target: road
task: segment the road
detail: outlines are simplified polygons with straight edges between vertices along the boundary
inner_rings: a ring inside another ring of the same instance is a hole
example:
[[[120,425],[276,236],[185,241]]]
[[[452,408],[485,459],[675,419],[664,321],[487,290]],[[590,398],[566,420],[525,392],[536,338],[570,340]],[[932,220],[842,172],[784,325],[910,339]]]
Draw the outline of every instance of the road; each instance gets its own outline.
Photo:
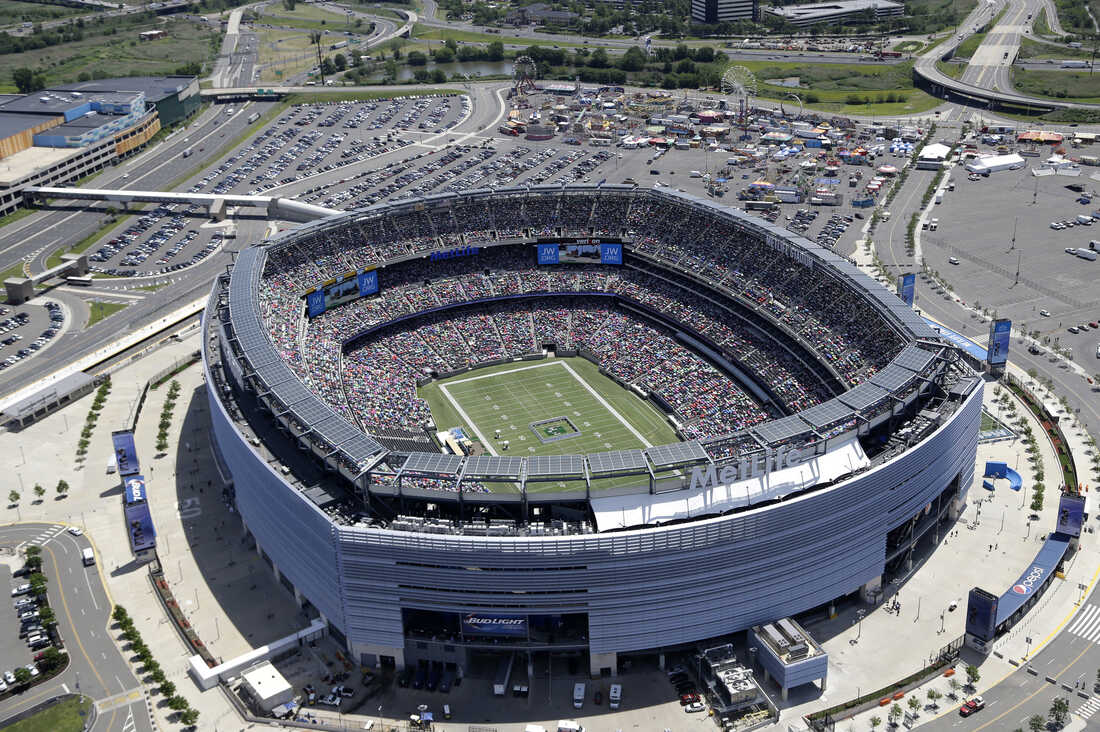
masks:
[[[96,700],[98,714],[93,732],[152,732],[153,728],[145,704],[144,694],[130,664],[116,645],[109,631],[111,602],[103,586],[98,566],[84,567],[81,558],[82,550],[92,545],[86,536],[74,537],[62,525],[43,523],[27,523],[0,527],[0,546],[18,547],[30,543],[42,545],[43,571],[48,579],[48,598],[58,620],[58,628],[70,657],[70,664],[62,674],[22,695],[9,698],[0,704],[0,717],[6,718],[59,694],[80,692]]]
[[[191,268],[175,273],[171,297],[164,297],[165,290],[154,292],[131,291],[139,297],[119,316],[106,319],[91,330],[73,329],[41,354],[6,370],[0,382],[0,394],[10,393],[73,361],[100,346],[169,312],[181,304],[202,296],[209,288],[212,277],[230,259],[228,252],[224,250]],[[116,168],[105,171],[92,184],[104,188],[157,189],[193,169],[200,160],[209,163],[219,147],[247,127],[246,117],[253,112],[268,109],[273,103],[264,102],[240,107],[231,118],[221,106],[208,109],[188,128],[156,147]],[[0,270],[22,261],[29,261],[40,266],[44,257],[67,244],[79,241],[99,228],[107,218],[100,206],[79,207],[75,202],[60,202],[57,210],[46,210],[0,229]],[[262,230],[266,222],[244,218],[240,223],[240,236],[256,237]],[[113,282],[109,279],[96,282],[96,288],[109,288]],[[56,289],[52,295],[61,299],[74,297]],[[189,147],[195,153],[184,160],[181,152]]]

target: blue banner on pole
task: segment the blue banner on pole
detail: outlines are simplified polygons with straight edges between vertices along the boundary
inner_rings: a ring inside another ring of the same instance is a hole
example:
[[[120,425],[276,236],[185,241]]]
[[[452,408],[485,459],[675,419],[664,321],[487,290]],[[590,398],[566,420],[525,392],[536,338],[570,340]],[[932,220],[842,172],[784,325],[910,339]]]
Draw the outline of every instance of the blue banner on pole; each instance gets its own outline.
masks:
[[[903,302],[912,307],[915,301],[915,285],[916,275],[913,273],[909,273],[902,276],[899,295]]]
[[[123,477],[136,474],[140,471],[133,434],[128,430],[112,432],[112,439],[119,475]]]
[[[1080,537],[1084,519],[1085,500],[1083,496],[1068,494],[1060,497],[1056,531],[1075,537]]]
[[[542,265],[547,264],[559,264],[559,252],[557,243],[551,244],[538,244],[538,264]]]
[[[988,363],[992,366],[1004,365],[1007,361],[1009,349],[1012,321],[1007,319],[997,319],[991,324],[988,348]]]
[[[148,503],[138,503],[124,507],[124,512],[128,534],[132,549],[135,554],[152,549],[156,546],[154,527],[150,513]]]
[[[306,298],[308,314],[310,318],[315,317],[325,312],[326,306],[325,292],[322,290],[316,290],[308,294]]]
[[[995,633],[999,598],[979,588],[973,588],[969,594],[965,629],[967,633],[972,635],[985,642],[993,640]]]
[[[374,294],[379,291],[378,271],[361,272],[357,277],[360,297]]]
[[[622,245],[617,243],[601,243],[600,248],[601,264],[612,264],[621,265],[623,262],[623,256]]]

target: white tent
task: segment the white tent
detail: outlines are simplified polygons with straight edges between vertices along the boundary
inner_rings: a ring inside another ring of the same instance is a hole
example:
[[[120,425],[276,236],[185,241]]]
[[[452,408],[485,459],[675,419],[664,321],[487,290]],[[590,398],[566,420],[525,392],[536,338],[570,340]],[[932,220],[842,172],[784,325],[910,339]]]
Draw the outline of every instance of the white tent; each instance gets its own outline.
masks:
[[[967,170],[974,173],[985,174],[1007,170],[1015,170],[1024,167],[1025,163],[1024,158],[1017,154],[1012,154],[984,156],[971,161],[966,166]]]

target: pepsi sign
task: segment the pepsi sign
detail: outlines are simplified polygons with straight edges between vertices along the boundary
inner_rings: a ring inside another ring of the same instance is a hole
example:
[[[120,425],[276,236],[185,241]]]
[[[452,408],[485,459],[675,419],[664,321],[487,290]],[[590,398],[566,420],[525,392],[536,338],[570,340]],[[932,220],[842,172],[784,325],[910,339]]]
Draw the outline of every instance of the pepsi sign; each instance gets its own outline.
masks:
[[[125,502],[128,504],[138,503],[146,500],[145,489],[145,482],[143,476],[138,475],[125,479],[124,486]]]
[[[1021,595],[1028,595],[1033,592],[1037,584],[1040,584],[1045,572],[1043,567],[1033,566],[1025,577],[1021,581],[1012,587],[1012,592]]]

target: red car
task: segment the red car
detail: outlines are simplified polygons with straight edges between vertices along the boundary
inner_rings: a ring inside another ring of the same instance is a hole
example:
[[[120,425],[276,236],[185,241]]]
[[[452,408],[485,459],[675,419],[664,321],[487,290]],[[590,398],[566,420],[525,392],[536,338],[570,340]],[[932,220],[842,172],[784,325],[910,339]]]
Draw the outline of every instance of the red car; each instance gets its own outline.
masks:
[[[680,700],[680,706],[686,706],[692,703],[698,702],[700,699],[697,693],[690,693],[681,695]]]
[[[984,699],[980,696],[976,696],[963,704],[960,708],[960,716],[967,717],[984,708],[985,704]]]

